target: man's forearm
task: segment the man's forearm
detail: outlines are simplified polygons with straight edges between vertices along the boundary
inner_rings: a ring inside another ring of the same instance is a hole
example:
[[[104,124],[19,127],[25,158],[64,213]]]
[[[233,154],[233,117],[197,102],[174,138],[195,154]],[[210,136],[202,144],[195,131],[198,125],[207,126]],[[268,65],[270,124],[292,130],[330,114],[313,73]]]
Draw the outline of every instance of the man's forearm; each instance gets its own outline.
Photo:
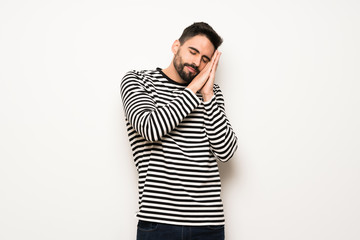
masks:
[[[237,138],[223,110],[216,101],[216,97],[214,97],[208,102],[204,103],[206,113],[205,120],[205,129],[208,136],[209,142],[214,155],[221,161],[226,161],[230,159],[233,155],[237,148]]]
[[[171,131],[189,114],[200,104],[200,100],[190,91],[185,89],[180,95],[175,98],[167,105],[160,107],[156,106],[152,96],[150,96],[148,92],[138,82],[134,75],[128,74],[123,80],[121,86],[121,94],[124,106],[126,117],[137,132],[148,141],[156,141]]]

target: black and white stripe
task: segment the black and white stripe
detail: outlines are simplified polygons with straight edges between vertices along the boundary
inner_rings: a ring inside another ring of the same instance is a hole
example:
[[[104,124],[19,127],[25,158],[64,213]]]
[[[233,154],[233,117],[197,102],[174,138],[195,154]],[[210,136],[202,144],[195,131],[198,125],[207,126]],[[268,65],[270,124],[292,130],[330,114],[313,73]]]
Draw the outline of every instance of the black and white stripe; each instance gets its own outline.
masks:
[[[200,95],[196,95],[183,85],[175,82],[165,76],[160,69],[150,71],[131,71],[124,76],[121,83],[121,92],[125,113],[125,117],[129,139],[139,176],[139,210],[136,216],[141,220],[180,225],[219,225],[224,224],[223,206],[220,195],[221,191],[220,178],[216,159],[224,162],[231,158],[237,147],[237,139],[225,114],[223,97],[219,87],[214,85],[215,96],[208,102],[203,102]]]

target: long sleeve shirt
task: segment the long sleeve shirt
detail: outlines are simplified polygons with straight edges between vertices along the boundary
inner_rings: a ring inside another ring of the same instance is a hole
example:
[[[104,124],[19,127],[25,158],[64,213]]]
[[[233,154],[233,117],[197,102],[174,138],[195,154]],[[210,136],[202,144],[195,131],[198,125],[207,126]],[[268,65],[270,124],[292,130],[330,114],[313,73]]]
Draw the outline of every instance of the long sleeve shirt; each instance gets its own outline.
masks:
[[[223,225],[225,221],[221,196],[221,184],[217,161],[226,162],[232,157],[237,147],[237,139],[225,114],[224,101],[222,93],[218,85],[214,84],[214,95],[210,101],[204,103],[200,94],[195,94],[184,85],[170,79],[159,68],[155,70],[130,71],[123,77],[120,90],[124,108],[127,130],[135,164],[139,177],[138,185],[139,195],[139,210],[136,215],[140,220],[179,225],[201,226],[208,225]]]

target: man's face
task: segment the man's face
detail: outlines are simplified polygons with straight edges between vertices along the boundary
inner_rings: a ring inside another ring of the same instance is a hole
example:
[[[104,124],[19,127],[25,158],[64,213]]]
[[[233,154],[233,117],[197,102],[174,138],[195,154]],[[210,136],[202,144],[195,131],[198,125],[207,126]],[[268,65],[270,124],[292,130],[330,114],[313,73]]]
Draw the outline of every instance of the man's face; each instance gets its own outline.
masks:
[[[173,64],[176,70],[182,79],[188,83],[192,81],[196,76],[206,65],[210,61],[215,49],[213,45],[210,40],[206,37],[202,35],[198,35],[189,39],[182,44],[184,45],[179,46],[176,52],[173,60]]]

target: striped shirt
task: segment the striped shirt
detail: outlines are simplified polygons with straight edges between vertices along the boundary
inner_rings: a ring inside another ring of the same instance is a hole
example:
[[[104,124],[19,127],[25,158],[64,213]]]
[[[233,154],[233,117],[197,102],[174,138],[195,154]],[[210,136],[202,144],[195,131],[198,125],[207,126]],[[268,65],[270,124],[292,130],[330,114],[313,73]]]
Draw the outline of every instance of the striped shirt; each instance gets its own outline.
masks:
[[[217,160],[224,162],[231,158],[237,147],[237,139],[225,114],[223,95],[218,85],[214,84],[214,96],[209,102],[203,102],[200,94],[195,94],[187,88],[187,84],[180,84],[170,79],[159,68],[155,70],[129,71],[123,78],[121,84],[121,93],[125,114],[126,126],[136,168],[138,172],[139,208],[137,216],[140,220],[179,225],[198,226],[224,224],[224,214],[221,196],[221,184]]]

